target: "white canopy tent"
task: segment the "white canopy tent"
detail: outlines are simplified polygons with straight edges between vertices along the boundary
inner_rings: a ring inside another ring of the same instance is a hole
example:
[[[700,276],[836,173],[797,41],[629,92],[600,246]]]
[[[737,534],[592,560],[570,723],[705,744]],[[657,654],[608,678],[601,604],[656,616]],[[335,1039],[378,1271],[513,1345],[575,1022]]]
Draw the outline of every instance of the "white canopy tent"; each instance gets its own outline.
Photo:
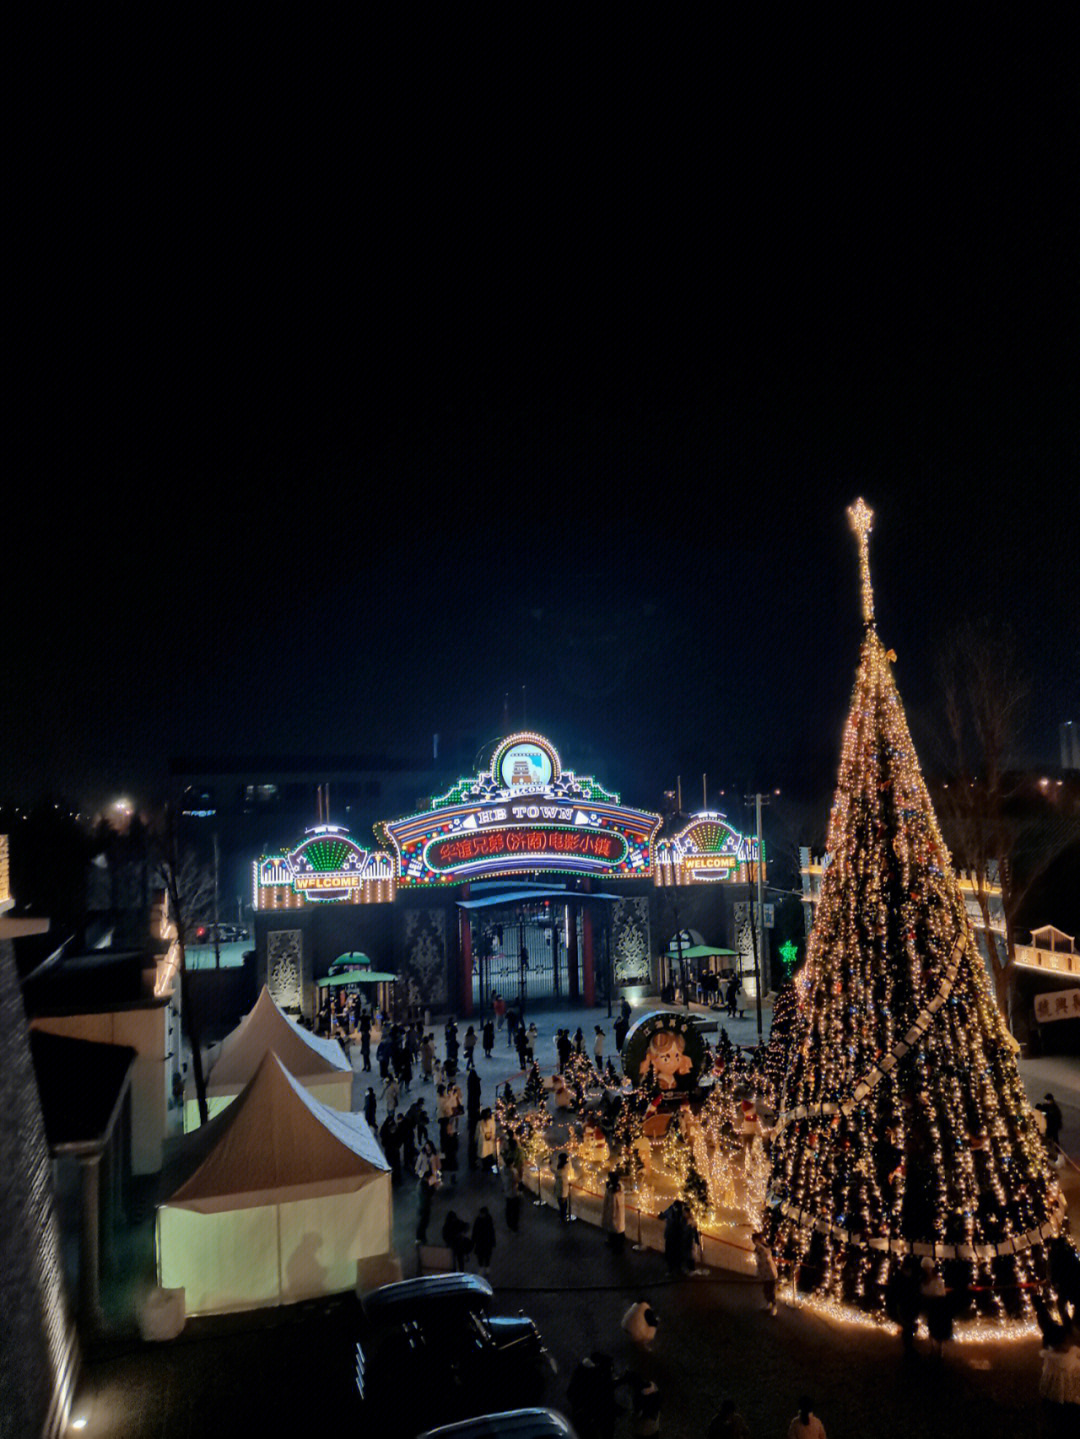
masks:
[[[282,1013],[264,985],[252,1010],[222,1042],[206,1076],[208,1115],[212,1118],[229,1105],[254,1076],[266,1054],[272,1051],[314,1097],[337,1110],[351,1111],[353,1071],[338,1042],[317,1037]],[[198,1106],[193,1087],[189,1084],[185,1092],[184,1128],[187,1133],[199,1126]]]
[[[340,1112],[314,1099],[273,1054],[267,1054],[253,1079],[226,1112],[182,1143],[198,1166],[157,1212],[158,1284],[166,1289],[184,1288],[186,1313],[217,1313],[291,1302],[355,1287],[359,1262],[390,1254],[392,1244],[390,1169],[364,1117]]]

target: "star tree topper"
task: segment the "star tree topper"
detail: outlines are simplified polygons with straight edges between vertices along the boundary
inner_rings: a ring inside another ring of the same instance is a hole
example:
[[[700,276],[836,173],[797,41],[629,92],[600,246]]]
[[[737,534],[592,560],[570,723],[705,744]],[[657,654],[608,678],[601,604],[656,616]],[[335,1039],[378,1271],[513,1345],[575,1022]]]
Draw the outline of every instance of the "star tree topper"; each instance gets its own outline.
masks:
[[[869,627],[874,621],[873,595],[870,576],[868,538],[872,526],[873,512],[860,497],[847,511],[851,527],[857,536],[859,547],[859,563],[862,594],[862,610],[864,622]]]

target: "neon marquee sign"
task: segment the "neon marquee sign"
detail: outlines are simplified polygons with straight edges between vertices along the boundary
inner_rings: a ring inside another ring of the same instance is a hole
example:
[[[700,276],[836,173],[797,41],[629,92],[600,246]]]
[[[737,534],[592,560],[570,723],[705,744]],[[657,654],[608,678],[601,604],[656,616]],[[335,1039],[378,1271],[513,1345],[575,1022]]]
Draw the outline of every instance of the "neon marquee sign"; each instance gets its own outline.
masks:
[[[692,818],[690,824],[672,838],[659,841],[656,848],[656,875],[658,883],[732,882],[745,883],[750,877],[749,869],[758,861],[758,844],[756,839],[740,835],[720,813],[702,812]]]
[[[304,839],[293,850],[263,857],[254,866],[255,907],[259,909],[285,907],[304,902],[360,902],[393,897],[394,864],[390,854],[369,851],[358,845],[342,826],[322,825],[306,830]],[[384,895],[382,886],[390,888]]]
[[[444,795],[435,797],[428,811],[377,827],[377,831],[397,853],[399,883],[408,886],[462,883],[475,878],[530,873],[596,874],[616,878],[652,873],[652,842],[660,822],[658,815],[622,806],[617,796],[592,780],[563,770],[557,751],[544,737],[528,731],[509,736],[496,747],[489,770],[459,781]]]

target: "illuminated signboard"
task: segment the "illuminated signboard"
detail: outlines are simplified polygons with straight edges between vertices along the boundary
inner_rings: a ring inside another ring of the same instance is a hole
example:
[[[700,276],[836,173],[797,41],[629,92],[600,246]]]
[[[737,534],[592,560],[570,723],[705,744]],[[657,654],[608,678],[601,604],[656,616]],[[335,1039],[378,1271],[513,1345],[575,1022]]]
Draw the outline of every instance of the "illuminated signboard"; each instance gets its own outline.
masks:
[[[659,840],[656,847],[656,882],[663,884],[683,884],[701,882],[746,882],[755,876],[758,853],[757,840],[740,834],[729,825],[723,815],[711,812],[704,812],[694,816],[689,825],[673,838]]]
[[[543,736],[519,732],[498,744],[488,771],[458,781],[446,794],[434,798],[429,811],[376,827],[386,844],[393,847],[398,856],[398,882],[406,886],[456,884],[479,878],[530,873],[590,874],[616,878],[651,874],[651,846],[659,821],[658,815],[621,806],[618,795],[604,789],[591,778],[564,771],[555,748]]]
[[[306,831],[304,839],[292,850],[261,858],[254,866],[254,904],[257,909],[291,908],[306,902],[386,902],[394,897],[394,865],[390,855],[361,849],[342,826],[322,825]]]

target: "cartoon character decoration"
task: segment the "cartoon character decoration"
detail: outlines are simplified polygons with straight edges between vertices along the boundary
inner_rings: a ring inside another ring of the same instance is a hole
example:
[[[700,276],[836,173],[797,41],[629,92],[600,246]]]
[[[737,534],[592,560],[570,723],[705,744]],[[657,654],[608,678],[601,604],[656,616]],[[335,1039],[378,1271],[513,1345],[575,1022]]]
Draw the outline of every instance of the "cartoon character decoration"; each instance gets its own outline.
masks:
[[[662,1095],[688,1091],[696,1084],[705,1060],[705,1045],[700,1033],[684,1014],[663,1010],[646,1015],[634,1025],[628,1034],[623,1049],[623,1062],[626,1073],[635,1086],[648,1090],[655,1085]]]

